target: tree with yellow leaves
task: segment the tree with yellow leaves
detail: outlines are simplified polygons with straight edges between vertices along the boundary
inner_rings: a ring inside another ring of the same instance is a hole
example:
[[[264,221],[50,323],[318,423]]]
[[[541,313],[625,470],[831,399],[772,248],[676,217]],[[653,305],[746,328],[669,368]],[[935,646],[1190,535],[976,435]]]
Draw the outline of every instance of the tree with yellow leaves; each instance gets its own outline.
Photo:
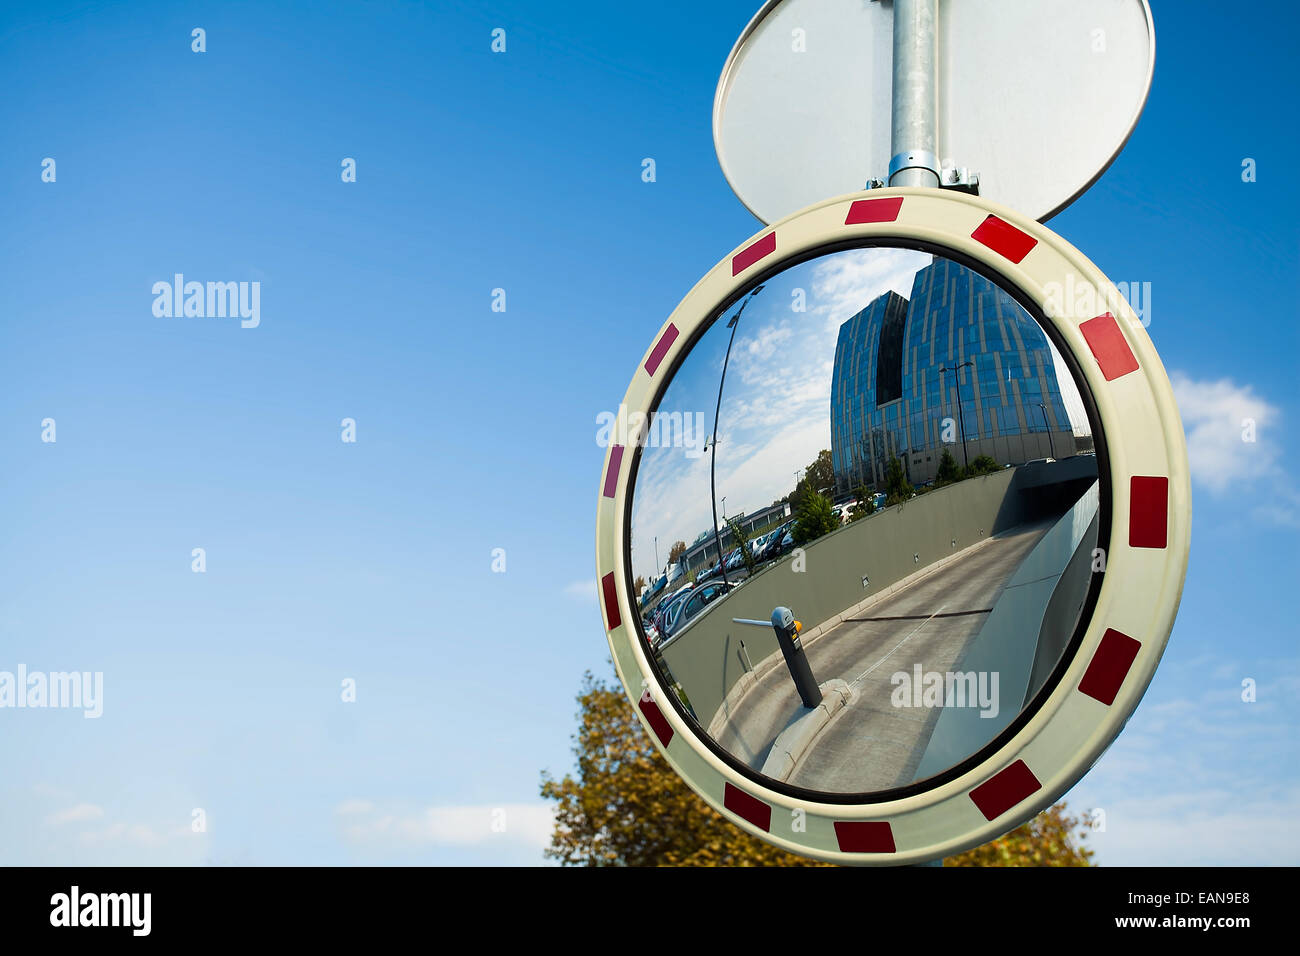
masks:
[[[818,866],[829,865],[787,853],[750,835],[718,815],[679,778],[650,742],[623,691],[586,673],[579,697],[579,727],[575,738],[576,774],[557,780],[547,773],[542,774],[541,795],[556,802],[555,827],[546,855],[564,865],[611,866]],[[1081,845],[1083,835],[1076,820],[1065,815],[1065,805],[1060,803],[997,840],[944,861],[946,866],[1090,866],[1093,853]]]
[[[1087,835],[1077,819],[1066,814],[1066,804],[1061,801],[1012,831],[986,844],[945,859],[944,866],[1055,867],[1081,867],[1094,866],[1094,852],[1082,844]]]

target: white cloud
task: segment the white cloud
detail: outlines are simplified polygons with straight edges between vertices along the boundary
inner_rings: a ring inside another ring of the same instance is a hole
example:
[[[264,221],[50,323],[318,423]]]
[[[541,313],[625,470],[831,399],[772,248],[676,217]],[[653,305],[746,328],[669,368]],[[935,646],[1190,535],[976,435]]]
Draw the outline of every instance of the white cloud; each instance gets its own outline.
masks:
[[[83,844],[89,846],[118,843],[155,848],[178,836],[190,836],[192,832],[188,826],[178,825],[166,828],[155,827],[148,824],[117,821],[102,825],[79,828],[74,837]],[[107,815],[103,808],[93,803],[82,802],[49,815],[45,819],[47,824],[58,827],[101,821]]]
[[[339,804],[336,808],[336,813],[343,816],[358,815],[362,815],[367,814],[374,810],[374,806],[371,802],[364,800],[349,800]]]
[[[157,848],[174,839],[192,839],[194,834],[190,827],[180,825],[169,828],[156,828],[147,824],[129,824],[122,822],[116,822],[105,827],[88,830],[80,834],[81,841],[88,845],[97,845],[115,843],[121,843],[151,848]]]
[[[1300,862],[1300,831],[1291,822],[1300,799],[1300,782],[1296,778],[1295,702],[1300,686],[1300,658],[1238,660],[1218,654],[1202,654],[1190,659],[1165,659],[1150,692],[1115,743],[1067,796],[1071,813],[1087,819],[1095,808],[1104,811],[1105,831],[1090,833],[1086,843],[1096,850],[1101,865],[1294,865]],[[1256,701],[1242,701],[1241,678],[1248,673],[1259,677]],[[1162,687],[1182,690],[1177,696],[1161,697]]]
[[[1300,493],[1293,487],[1279,481],[1274,487],[1274,501],[1256,504],[1251,513],[1256,519],[1268,524],[1300,530]]]
[[[598,583],[594,577],[571,582],[563,588],[563,593],[569,597],[587,602],[589,602],[598,595],[599,591]]]
[[[40,781],[25,790],[30,799],[6,800],[0,808],[0,843],[9,862],[24,865],[92,866],[195,865],[202,862],[209,846],[208,833],[192,830],[190,810],[199,802],[192,793],[170,790],[167,784],[140,787],[124,797],[125,803],[99,804],[72,790]]]
[[[1143,798],[1122,798],[1104,807],[1106,831],[1089,833],[1085,843],[1097,852],[1097,863],[1118,866],[1160,865],[1164,866],[1300,864],[1300,830],[1294,826],[1295,807],[1300,804],[1300,788],[1279,788],[1267,793],[1244,795],[1238,790],[1157,793]]]
[[[1171,379],[1184,428],[1193,480],[1215,494],[1224,494],[1235,486],[1280,477],[1277,465],[1278,449],[1270,430],[1280,419],[1279,409],[1256,395],[1250,385],[1239,385],[1231,380],[1197,381],[1182,373],[1174,372]],[[1247,440],[1251,422],[1253,426],[1255,441]]]
[[[349,843],[369,848],[400,849],[417,849],[432,846],[471,846],[500,842],[508,842],[542,849],[549,845],[553,828],[553,807],[548,804],[515,804],[432,807],[412,811],[382,810],[365,800],[347,800],[336,808],[343,838]]]
[[[47,816],[46,821],[52,825],[59,825],[77,822],[84,822],[104,817],[104,810],[97,805],[83,802],[66,809]]]

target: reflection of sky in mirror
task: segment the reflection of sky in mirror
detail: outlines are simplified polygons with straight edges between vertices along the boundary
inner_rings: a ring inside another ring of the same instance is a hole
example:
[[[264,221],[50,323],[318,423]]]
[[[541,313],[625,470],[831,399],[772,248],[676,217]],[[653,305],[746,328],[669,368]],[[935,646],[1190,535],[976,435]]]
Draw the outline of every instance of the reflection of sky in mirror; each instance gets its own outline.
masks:
[[[764,508],[793,491],[797,471],[807,467],[823,449],[830,449],[830,397],[835,350],[840,326],[877,297],[891,290],[910,300],[914,274],[933,260],[930,253],[892,247],[846,250],[800,264],[765,282],[762,290],[744,306],[727,367],[717,439],[716,492],[719,524],[724,512],[732,517]],[[673,542],[684,541],[689,546],[714,525],[709,492],[710,451],[704,449],[705,439],[712,439],[719,381],[730,335],[727,322],[741,307],[739,301],[708,329],[676,373],[657,412],[660,416],[680,414],[687,423],[703,421],[704,434],[693,441],[659,448],[653,438],[643,452],[634,488],[631,534],[633,575],[651,581],[665,568]],[[1077,432],[1088,432],[1087,418],[1074,383],[1054,345],[1052,353],[1066,408]],[[804,312],[796,311],[802,297]]]
[[[830,395],[835,346],[840,325],[877,296],[891,290],[910,296],[913,274],[931,260],[929,254],[899,249],[851,250],[803,263],[770,279],[744,308],[728,364],[720,416],[715,481],[721,523],[723,495],[729,515],[761,509],[794,490],[795,472],[811,463],[822,449],[830,447]],[[634,491],[632,527],[633,571],[649,580],[665,565],[673,541],[691,542],[713,526],[709,492],[709,452],[690,458],[685,448],[644,448]],[[712,437],[719,380],[730,334],[725,322],[741,307],[738,302],[702,337],[669,386],[659,412],[703,413],[708,435]],[[801,289],[805,311],[796,312],[799,293]],[[658,569],[653,538],[658,537]]]

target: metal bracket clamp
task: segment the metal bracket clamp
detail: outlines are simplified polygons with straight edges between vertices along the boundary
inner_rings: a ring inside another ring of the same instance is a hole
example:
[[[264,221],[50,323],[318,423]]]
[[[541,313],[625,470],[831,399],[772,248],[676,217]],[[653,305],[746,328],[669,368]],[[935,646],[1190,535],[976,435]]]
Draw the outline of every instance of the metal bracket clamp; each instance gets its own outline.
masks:
[[[939,184],[938,188],[959,191],[974,195],[979,195],[979,174],[966,167],[943,167],[938,173]],[[866,182],[864,189],[871,189],[884,188],[888,181],[873,177]],[[892,168],[892,162],[890,177],[896,170]],[[920,166],[919,168],[931,168]],[[911,156],[916,154],[905,154]]]
[[[899,153],[892,157],[889,164],[886,182],[891,182],[898,173],[906,169],[917,168],[928,170],[934,174],[936,178],[940,178],[941,169],[939,159],[934,153],[924,150],[912,150]]]
[[[941,170],[938,186],[942,189],[950,189],[965,192],[972,195],[979,195],[979,174],[965,167],[946,167]]]

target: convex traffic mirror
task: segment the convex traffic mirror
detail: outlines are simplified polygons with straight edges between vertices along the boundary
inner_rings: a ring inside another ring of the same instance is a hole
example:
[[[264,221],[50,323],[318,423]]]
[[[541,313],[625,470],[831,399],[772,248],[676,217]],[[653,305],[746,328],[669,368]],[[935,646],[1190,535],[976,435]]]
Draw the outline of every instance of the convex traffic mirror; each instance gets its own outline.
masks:
[[[1185,566],[1188,498],[1184,447],[1166,376],[1132,310],[1091,263],[1044,227],[976,198],[929,191],[879,190],[821,203],[755,236],[702,280],[656,337],[624,401],[628,420],[607,460],[597,532],[603,599],[616,666],[650,732],[688,782],[734,821],[789,849],[829,859],[892,863],[931,859],[1005,831],[1067,789],[1113,739],[1150,679],[1171,625]]]
[[[632,490],[629,546],[640,641],[671,701],[724,756],[767,781],[825,794],[873,793],[906,787],[967,760],[1012,723],[1043,686],[1070,642],[1090,587],[1102,497],[1093,434],[1077,382],[1043,327],[1006,291],[975,270],[937,251],[881,245],[831,252],[786,268],[709,324],[677,365],[647,423]],[[776,608],[788,608],[801,623],[800,648],[814,677],[812,706],[802,699],[769,620]]]

